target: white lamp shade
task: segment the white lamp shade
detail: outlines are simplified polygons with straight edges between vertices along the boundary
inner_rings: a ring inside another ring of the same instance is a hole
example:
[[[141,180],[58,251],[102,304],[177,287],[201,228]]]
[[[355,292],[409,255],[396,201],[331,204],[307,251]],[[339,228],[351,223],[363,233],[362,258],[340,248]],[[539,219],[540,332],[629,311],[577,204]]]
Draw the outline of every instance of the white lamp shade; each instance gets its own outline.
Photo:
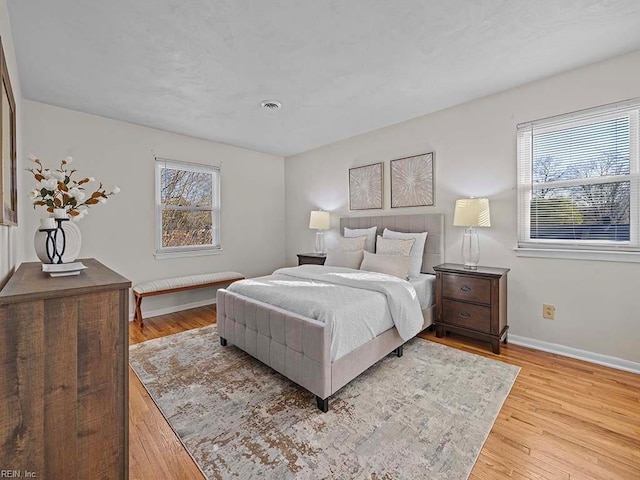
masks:
[[[325,211],[312,211],[310,215],[310,219],[309,226],[310,229],[325,230],[330,228],[330,216],[329,212]]]
[[[488,198],[466,198],[456,200],[453,226],[477,227],[490,227],[490,211]]]

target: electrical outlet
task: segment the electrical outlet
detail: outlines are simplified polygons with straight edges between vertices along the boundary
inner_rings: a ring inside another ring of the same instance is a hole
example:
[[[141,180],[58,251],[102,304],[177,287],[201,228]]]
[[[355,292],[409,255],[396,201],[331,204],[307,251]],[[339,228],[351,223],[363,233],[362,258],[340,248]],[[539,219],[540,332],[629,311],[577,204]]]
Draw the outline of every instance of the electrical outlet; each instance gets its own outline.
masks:
[[[550,304],[543,304],[543,318],[551,320],[554,320],[555,314],[555,306]]]

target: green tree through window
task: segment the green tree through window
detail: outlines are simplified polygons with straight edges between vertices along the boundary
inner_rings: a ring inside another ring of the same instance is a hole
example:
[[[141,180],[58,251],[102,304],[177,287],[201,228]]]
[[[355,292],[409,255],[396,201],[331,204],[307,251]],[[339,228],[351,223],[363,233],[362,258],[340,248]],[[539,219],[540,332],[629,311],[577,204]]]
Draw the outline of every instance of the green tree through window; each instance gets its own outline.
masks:
[[[638,142],[640,101],[625,103],[532,122],[518,126],[518,191],[519,195],[518,224],[518,243],[520,247],[535,246],[553,248],[571,244],[575,247],[605,249],[640,249],[640,227],[639,146]]]

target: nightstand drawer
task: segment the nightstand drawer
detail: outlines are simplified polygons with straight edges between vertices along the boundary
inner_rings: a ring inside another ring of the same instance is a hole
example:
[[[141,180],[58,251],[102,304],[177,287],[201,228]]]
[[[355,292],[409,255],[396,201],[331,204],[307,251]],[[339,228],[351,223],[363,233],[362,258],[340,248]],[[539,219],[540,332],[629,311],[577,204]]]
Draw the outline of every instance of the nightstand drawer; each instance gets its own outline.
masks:
[[[307,257],[303,259],[299,258],[299,265],[309,264],[318,265],[324,265],[325,259],[326,258]]]
[[[467,275],[460,275],[445,273],[442,275],[443,285],[443,296],[449,298],[479,303],[491,304],[491,280],[489,279],[471,277]]]
[[[490,333],[491,329],[491,309],[488,307],[444,299],[443,303],[442,322],[447,324],[459,326],[475,330],[481,332]]]
[[[308,253],[301,253],[297,254],[298,260],[298,265],[312,264],[317,265],[324,265],[326,258],[326,254]]]

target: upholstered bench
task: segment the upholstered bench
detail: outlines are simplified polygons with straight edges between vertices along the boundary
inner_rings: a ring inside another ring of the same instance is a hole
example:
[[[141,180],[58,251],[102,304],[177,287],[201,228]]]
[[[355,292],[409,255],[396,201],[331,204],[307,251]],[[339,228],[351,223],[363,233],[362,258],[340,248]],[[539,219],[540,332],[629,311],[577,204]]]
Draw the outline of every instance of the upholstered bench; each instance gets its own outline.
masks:
[[[139,324],[140,328],[144,327],[141,305],[142,298],[150,296],[172,293],[194,289],[229,284],[245,278],[243,275],[237,272],[230,271],[226,272],[222,272],[173,278],[145,282],[138,284],[133,287],[133,292],[135,300],[135,309],[134,320]]]

